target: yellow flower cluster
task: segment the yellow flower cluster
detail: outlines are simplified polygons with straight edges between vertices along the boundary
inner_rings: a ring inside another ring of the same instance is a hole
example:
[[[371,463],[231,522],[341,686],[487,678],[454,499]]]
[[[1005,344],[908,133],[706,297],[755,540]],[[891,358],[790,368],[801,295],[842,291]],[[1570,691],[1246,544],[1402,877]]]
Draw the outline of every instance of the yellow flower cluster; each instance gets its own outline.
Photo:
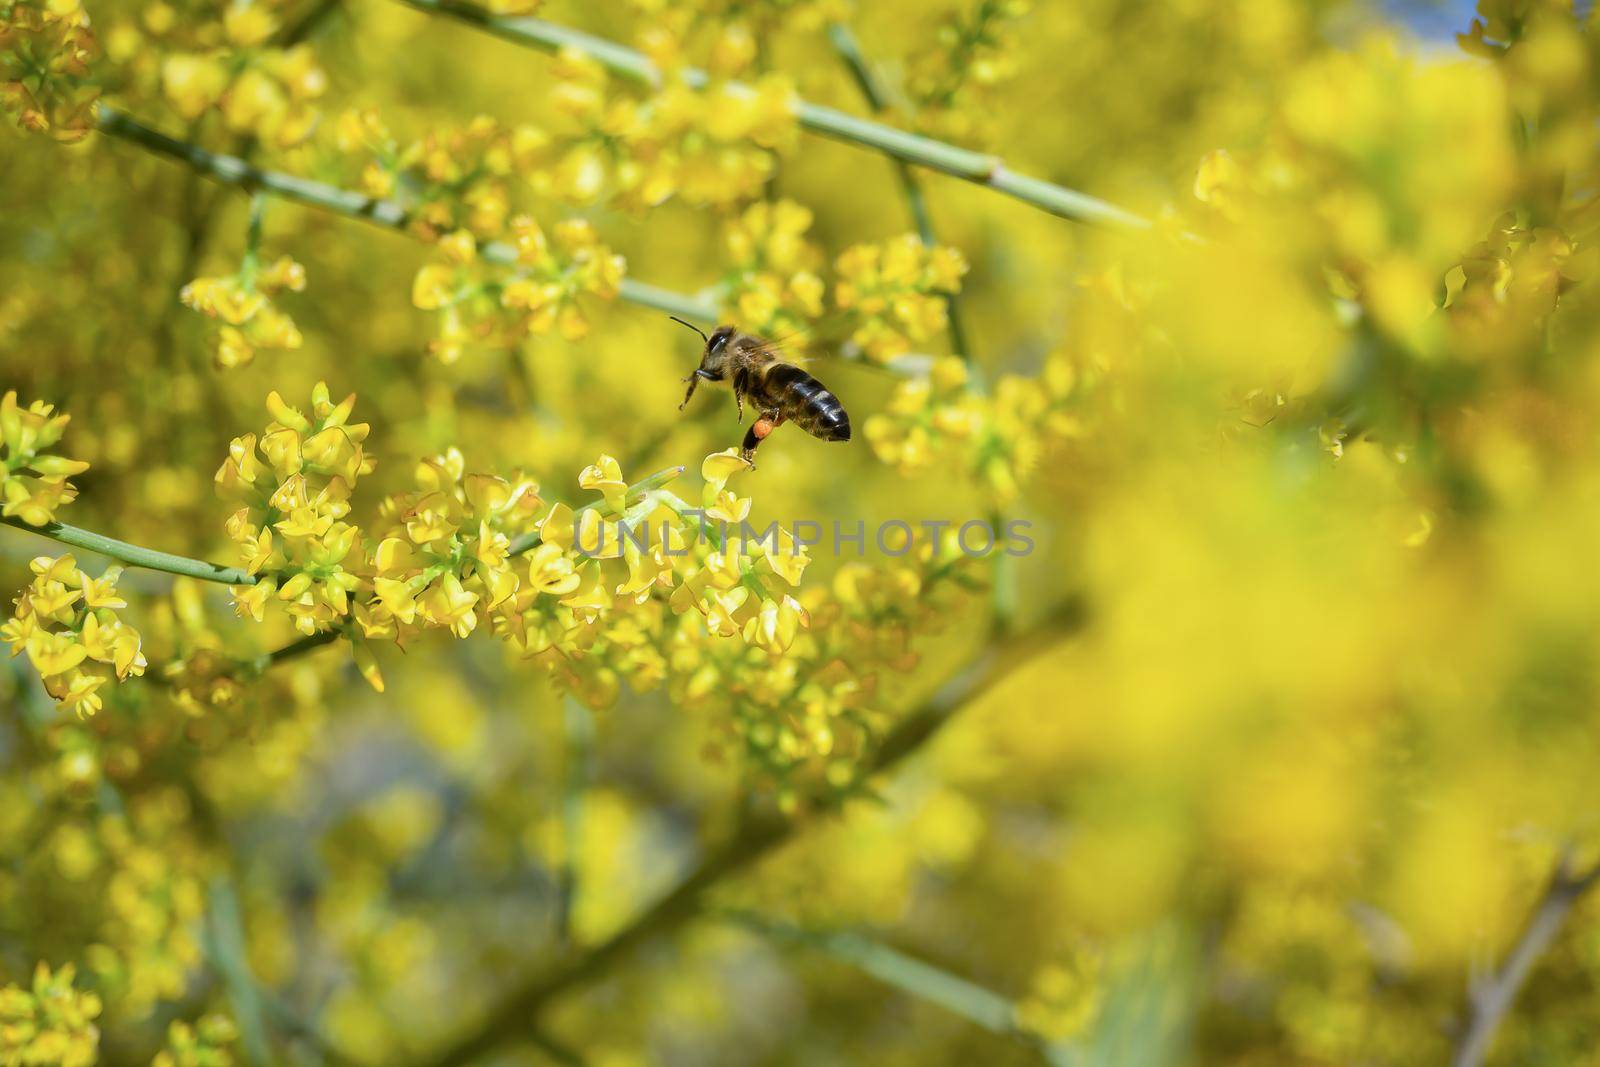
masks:
[[[244,505],[227,520],[228,535],[238,545],[243,565],[259,579],[253,585],[233,588],[238,612],[260,621],[270,599],[283,603],[299,631],[307,635],[341,625],[350,613],[350,596],[358,587],[363,554],[358,527],[343,521],[350,511],[349,498],[360,476],[374,470],[374,461],[361,448],[370,427],[348,422],[354,403],[354,395],[335,405],[324,382],[313,389],[310,416],[290,406],[274,391],[266,401],[273,418],[258,442],[254,433],[235,438],[215,479],[219,495]]]
[[[1464,256],[1460,264],[1446,274],[1443,307],[1448,310],[1455,329],[1454,343],[1469,357],[1486,362],[1505,352],[1525,351],[1537,344],[1546,322],[1555,311],[1561,294],[1582,280],[1592,276],[1600,262],[1592,245],[1580,251],[1568,235],[1556,227],[1530,226],[1507,214],[1496,222],[1488,237]]]
[[[812,211],[793,200],[758,201],[726,225],[724,240],[731,266],[725,281],[726,301],[730,317],[745,329],[769,339],[781,339],[804,332],[823,312],[824,283],[816,272],[821,253],[804,237],[813,220]]]
[[[889,720],[877,694],[881,670],[909,671],[919,662],[913,639],[937,629],[943,620],[958,616],[956,601],[982,584],[981,568],[949,537],[912,539],[909,532],[900,556],[875,565],[856,560],[841,566],[826,589],[808,589],[796,604],[763,605],[759,621],[790,640],[782,657],[749,645],[703,645],[680,633],[674,646],[672,691],[675,701],[713,708],[716,725],[725,737],[717,749],[737,753],[760,784],[775,789],[778,802],[788,811],[808,802],[847,795],[861,786],[862,760]]]
[[[382,511],[392,526],[375,551],[373,599],[356,612],[367,637],[399,638],[416,625],[432,625],[465,637],[484,623],[526,657],[538,659],[568,688],[594,707],[614,701],[621,678],[644,690],[659,683],[668,665],[655,649],[667,616],[695,612],[704,620],[703,637],[739,637],[753,645],[780,649],[792,641],[802,615],[793,597],[772,598],[761,583],[772,576],[797,583],[807,557],[746,548],[720,532],[712,522],[737,522],[749,513],[750,503],[725,490],[726,477],[744,464],[730,453],[707,458],[705,526],[690,525],[690,508],[664,489],[650,489],[631,500],[616,460],[604,455],[579,475],[579,486],[602,494],[598,501],[577,510],[558,502],[545,512],[533,482],[463,474],[459,454],[419,467],[420,491],[386,501]],[[602,561],[616,559],[628,568],[619,582],[608,578]],[[375,665],[361,663],[376,683]]]
[[[287,149],[303,143],[313,132],[319,116],[316,102],[327,89],[327,78],[309,45],[302,44],[286,49],[273,47],[272,39],[279,29],[278,16],[267,3],[255,0],[229,4],[222,19],[223,43],[219,48],[194,52],[167,52],[159,74],[164,96],[182,118],[191,122],[216,107],[229,128],[237,134],[248,134],[273,147]]]
[[[1581,34],[1569,16],[1529,5],[1480,4],[1483,52],[1495,62],[1417,64],[1387,38],[1373,38],[1354,51],[1330,53],[1300,69],[1286,87],[1269,136],[1251,153],[1212,152],[1196,173],[1194,229],[1214,242],[1215,252],[1178,249],[1166,274],[1178,283],[1158,300],[1174,308],[1187,303],[1186,344],[1192,358],[1236,370],[1254,395],[1274,397],[1273,410],[1316,427],[1335,457],[1362,432],[1388,439],[1401,457],[1424,435],[1465,469],[1476,467],[1482,447],[1481,409],[1420,399],[1516,381],[1536,390],[1547,386],[1549,331],[1563,294],[1600,268],[1587,206],[1564,201],[1558,190],[1597,170],[1585,133],[1595,120],[1592,108],[1567,109],[1573,79],[1589,66]],[[1507,133],[1506,113],[1523,103],[1539,113],[1540,143],[1523,154]],[[1220,262],[1252,297],[1195,300]],[[1227,334],[1222,326],[1248,313],[1257,317],[1257,331]],[[1365,333],[1360,347],[1345,345],[1340,332],[1354,323]],[[1571,174],[1553,183],[1542,172],[1551,167]]]
[[[1075,387],[1075,377],[1064,357],[1053,357],[1044,375],[1036,379],[1012,375],[1002,376],[988,393],[973,388],[966,363],[952,356],[936,361],[928,376],[900,382],[885,409],[870,416],[862,429],[879,460],[909,476],[941,462],[960,461],[1000,506],[1011,502],[1050,439],[1074,435],[1080,427],[1066,407]]]
[[[1100,1012],[1104,995],[1102,980],[1102,961],[1097,953],[1085,949],[1078,949],[1036,970],[1027,993],[1014,1007],[1014,1021],[1019,1029],[1048,1041],[1057,1042],[1074,1037],[1088,1029]]]
[[[804,623],[805,612],[793,596],[768,590],[772,581],[796,586],[810,557],[786,532],[762,540],[735,536],[752,505],[726,487],[731,475],[748,468],[733,449],[706,458],[702,508],[694,509],[658,484],[630,495],[616,459],[604,455],[579,475],[579,486],[600,493],[600,500],[576,510],[560,502],[547,508],[531,478],[468,473],[457,450],[417,465],[417,489],[384,500],[371,539],[346,520],[352,486],[373,464],[360,447],[369,427],[348,422],[354,398],[335,406],[319,383],[309,417],[287,406],[275,392],[267,402],[275,417],[258,444],[253,434],[235,439],[216,479],[220,493],[245,505],[228,519],[228,530],[256,583],[233,590],[239,614],[262,620],[268,602],[282,601],[302,633],[339,628],[351,638],[359,669],[376,688],[384,684],[370,642],[405,640],[426,628],[446,629],[463,639],[483,626],[529,657],[541,659],[566,685],[594,705],[610,703],[624,677],[643,689],[660,683],[668,665],[657,649],[667,614],[699,617],[702,637],[729,638],[776,653],[788,648]],[[203,656],[184,667],[195,687],[195,707],[231,700],[235,684]],[[621,560],[627,574],[608,578],[605,560]]]
[[[0,106],[15,114],[19,126],[28,131],[46,133],[60,142],[81,141],[94,127],[94,110],[100,89],[89,79],[89,63],[98,56],[99,48],[83,6],[76,0],[5,0],[0,3]]]
[[[925,247],[915,234],[906,234],[884,242],[855,244],[841,253],[836,262],[835,301],[839,309],[852,315],[855,324],[852,339],[872,360],[883,361],[910,351],[913,344],[928,341],[945,328],[948,314],[945,296],[957,293],[969,265],[958,250],[944,246]]]
[[[70,860],[104,872],[105,906],[96,943],[84,963],[97,974],[100,988],[132,1014],[147,1013],[157,1002],[181,996],[201,955],[199,924],[205,914],[204,880],[207,855],[198,848],[189,830],[193,811],[181,791],[165,787],[135,797],[126,814],[102,816],[95,825],[93,838],[83,842],[84,857]]]
[[[75,969],[70,963],[55,971],[42,961],[37,966],[29,989],[10,983],[0,990],[0,1062],[9,1065],[51,1065],[55,1067],[91,1067],[98,1059],[99,1030],[94,1021],[100,1015],[102,1006],[99,996],[74,988]]]
[[[13,656],[26,651],[52,698],[81,715],[92,714],[102,706],[101,688],[110,680],[142,675],[147,665],[137,630],[120,620],[115,611],[128,605],[115,591],[121,568],[113,567],[96,579],[79,570],[72,555],[55,558],[40,556],[29,564],[36,578],[16,599],[13,616],[0,630],[0,636],[10,644]]]
[[[1251,887],[1239,904],[1239,914],[1220,949],[1232,969],[1245,981],[1261,984],[1282,1037],[1286,1056],[1314,1061],[1339,1062],[1376,1054],[1389,1063],[1422,1062],[1447,1055],[1441,1034],[1410,1005],[1372,996],[1372,990],[1396,961],[1397,945],[1361,922],[1361,914],[1333,893],[1267,884]]]
[[[1012,24],[1028,13],[1031,0],[964,0],[964,4],[941,19],[936,32],[936,46],[918,52],[913,58],[907,84],[915,128],[931,136],[964,144],[986,144],[993,128],[992,90],[1015,75],[1017,42]]]
[[[529,336],[556,331],[568,341],[585,337],[590,326],[578,300],[586,294],[609,300],[617,295],[626,267],[625,260],[601,243],[592,225],[585,220],[568,220],[555,225],[552,239],[531,217],[519,216],[509,224],[517,260],[509,271],[483,262],[472,234],[461,229],[438,242],[440,261],[423,266],[413,281],[412,300],[417,308],[439,312],[438,335],[428,347],[445,364],[457,361],[469,343],[513,344]]]
[[[345,110],[329,130],[330,166],[351,157],[365,160],[357,180],[365,194],[378,198],[405,196],[412,230],[428,241],[464,228],[481,239],[501,235],[511,217],[511,179],[531,177],[542,138],[532,126],[508,127],[487,116],[479,116],[463,124],[434,130],[405,143],[392,132],[374,108]]]
[[[225,1015],[213,1014],[204,1016],[193,1025],[181,1020],[175,1020],[169,1025],[166,1046],[152,1061],[152,1067],[234,1067],[235,1057],[228,1047],[238,1039],[237,1026]]]
[[[605,70],[594,59],[569,48],[560,53],[554,70],[560,82],[553,95],[556,115],[541,132],[535,186],[540,192],[577,204],[610,203],[634,212],[656,206],[677,195],[696,205],[728,205],[753,198],[774,170],[774,152],[792,142],[796,134],[794,89],[785,77],[765,76],[749,86],[717,79],[705,86],[692,86],[674,72],[662,87],[644,100],[614,88]]]
[[[304,339],[292,319],[272,302],[281,291],[303,292],[306,281],[304,267],[285,255],[263,269],[256,266],[254,252],[248,252],[241,270],[235,275],[197,278],[185,285],[179,295],[183,304],[222,323],[212,334],[213,355],[218,367],[233,368],[250,364],[259,349],[295,350],[301,347]]]
[[[787,32],[812,33],[830,22],[846,19],[850,12],[849,0],[783,0],[755,5],[736,0],[631,0],[631,6],[643,16],[638,39],[640,47],[662,70],[675,71],[689,64],[691,50],[705,56],[704,67],[715,77],[733,78],[746,73],[759,62],[759,41]]]
[[[31,525],[40,526],[52,521],[57,508],[74,500],[78,491],[67,479],[88,469],[89,464],[50,454],[44,451],[59,441],[70,419],[69,414],[53,415],[54,406],[35,401],[26,408],[19,406],[16,391],[8,391],[0,400],[0,515],[16,517]]]
[[[379,514],[386,526],[378,535],[372,563],[373,598],[356,606],[356,617],[366,638],[403,639],[421,627],[444,628],[465,639],[477,626],[480,612],[498,611],[523,583],[510,552],[513,541],[531,534],[537,528],[543,504],[537,483],[518,474],[506,479],[487,474],[466,474],[464,456],[454,448],[442,456],[417,464],[415,492],[386,498]],[[375,685],[382,685],[364,653],[357,658]],[[530,579],[539,584],[542,575],[536,563]],[[545,589],[563,585],[545,576]]]

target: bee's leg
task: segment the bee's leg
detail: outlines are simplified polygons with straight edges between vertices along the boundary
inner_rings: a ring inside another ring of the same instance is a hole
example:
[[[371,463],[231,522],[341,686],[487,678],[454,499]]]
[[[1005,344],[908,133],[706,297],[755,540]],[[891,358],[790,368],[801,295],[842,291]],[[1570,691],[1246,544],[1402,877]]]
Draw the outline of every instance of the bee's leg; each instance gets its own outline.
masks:
[[[679,406],[680,412],[686,406],[695,391],[699,381],[703,378],[707,380],[715,380],[712,376],[703,370],[697,368],[684,380],[689,384],[683,401]]]
[[[741,447],[741,457],[754,469],[754,454],[757,447],[784,419],[783,414],[775,410],[763,412],[752,424],[746,434]]]
[[[742,410],[743,400],[742,393],[736,389],[734,394],[736,399],[737,417],[739,423],[742,424]]]
[[[762,423],[758,419],[746,432],[741,445],[741,458],[749,465],[751,469],[755,469],[755,451],[764,435],[758,435],[757,428]]]

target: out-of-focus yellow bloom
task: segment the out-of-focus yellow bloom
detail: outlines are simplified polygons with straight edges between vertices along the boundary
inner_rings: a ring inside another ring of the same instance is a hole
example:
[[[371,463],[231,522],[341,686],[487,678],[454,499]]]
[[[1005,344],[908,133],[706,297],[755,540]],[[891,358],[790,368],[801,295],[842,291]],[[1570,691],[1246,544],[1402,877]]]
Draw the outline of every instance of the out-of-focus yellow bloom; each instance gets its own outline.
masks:
[[[968,264],[958,250],[942,246],[926,247],[914,233],[877,244],[854,244],[836,259],[835,301],[840,310],[850,313],[855,324],[853,338],[869,358],[882,362],[911,350],[912,344],[928,341],[945,328],[948,319],[944,296],[957,293]]]
[[[194,1025],[176,1019],[168,1026],[166,1047],[152,1060],[152,1067],[231,1067],[236,1062],[230,1047],[238,1038],[238,1029],[229,1017],[218,1014],[202,1016]]]
[[[309,45],[299,44],[286,49],[271,47],[270,39],[278,29],[277,17],[264,2],[230,4],[224,17],[224,47],[189,52],[173,51],[161,61],[161,89],[170,105],[187,121],[193,122],[215,107],[234,133],[252,135],[265,143],[284,150],[303,144],[311,135],[319,118],[316,102],[327,89],[327,78]]]
[[[62,1067],[89,1067],[98,1061],[99,1029],[95,1022],[103,1009],[98,995],[74,989],[75,969],[70,963],[52,972],[49,965],[41,961],[36,967],[31,986],[26,988],[13,984],[0,988],[0,1059],[15,1064],[53,1064]]]
[[[1072,417],[1074,379],[1063,353],[1052,354],[1045,373],[1037,379],[1008,375],[998,380],[989,394],[973,389],[965,363],[951,356],[936,362],[927,376],[899,384],[885,410],[868,417],[862,431],[880,460],[910,475],[942,462],[960,461],[998,506],[1010,503],[1049,442],[1075,436],[1081,428]]]
[[[89,68],[100,56],[100,46],[90,26],[89,14],[78,0],[12,0],[0,14],[0,107],[15,114],[20,129],[46,134],[65,144],[81,140],[93,130],[100,87]]]
[[[774,150],[787,147],[795,137],[795,94],[788,80],[772,74],[747,87],[718,80],[709,85],[690,85],[675,71],[645,100],[615,91],[598,62],[570,48],[558,56],[556,71],[562,82],[555,95],[557,120],[527,140],[535,161],[534,180],[541,191],[582,205],[608,199],[630,210],[645,210],[678,194],[693,204],[729,205],[753,198],[774,169]]]
[[[984,144],[992,138],[994,89],[1014,76],[1020,34],[1013,24],[1030,12],[1031,0],[964,0],[938,24],[933,46],[916,49],[908,86],[912,100],[912,121],[921,132],[963,144]]]
[[[824,284],[816,272],[822,256],[804,237],[812,222],[812,212],[795,201],[783,200],[775,202],[758,201],[727,225],[724,241],[730,258],[726,301],[731,317],[747,330],[779,344],[802,333],[823,313]]]
[[[304,339],[292,319],[276,307],[272,299],[282,291],[303,292],[306,282],[304,268],[286,255],[266,267],[257,268],[252,251],[240,272],[227,276],[198,278],[186,284],[180,292],[180,300],[187,306],[219,321],[221,325],[212,334],[214,359],[219,367],[232,368],[250,364],[259,349],[295,350],[301,347]]]
[[[1096,953],[1081,948],[1061,960],[1048,963],[1035,972],[1027,995],[1017,1002],[1014,1013],[1016,1024],[1022,1029],[1051,1041],[1069,1039],[1085,1031],[1095,1020],[1104,998],[1100,956]]]
[[[412,301],[418,308],[439,312],[439,332],[429,349],[445,363],[455,362],[469,342],[512,345],[530,336],[556,332],[569,341],[581,340],[588,333],[589,323],[577,301],[586,294],[609,300],[617,295],[626,267],[624,259],[601,244],[592,226],[584,220],[570,220],[556,225],[553,243],[532,217],[518,216],[509,225],[517,259],[510,272],[489,266],[477,256],[472,233],[461,229],[439,241],[443,262],[424,265],[413,280]]]

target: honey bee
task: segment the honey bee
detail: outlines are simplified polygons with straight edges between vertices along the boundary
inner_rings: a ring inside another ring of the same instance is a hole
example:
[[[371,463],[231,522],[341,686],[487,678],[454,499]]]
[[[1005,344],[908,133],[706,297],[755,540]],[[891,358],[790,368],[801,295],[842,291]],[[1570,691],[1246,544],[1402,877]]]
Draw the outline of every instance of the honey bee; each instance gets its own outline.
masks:
[[[674,315],[673,320],[694,330],[706,341],[700,364],[685,380],[689,385],[679,411],[689,402],[700,380],[730,382],[742,424],[744,403],[748,399],[759,415],[747,432],[741,446],[741,456],[753,466],[756,447],[782,422],[792,421],[813,436],[826,441],[848,441],[852,435],[849,418],[840,400],[811,374],[795,364],[785,361],[772,343],[728,325],[718,326],[710,335]]]

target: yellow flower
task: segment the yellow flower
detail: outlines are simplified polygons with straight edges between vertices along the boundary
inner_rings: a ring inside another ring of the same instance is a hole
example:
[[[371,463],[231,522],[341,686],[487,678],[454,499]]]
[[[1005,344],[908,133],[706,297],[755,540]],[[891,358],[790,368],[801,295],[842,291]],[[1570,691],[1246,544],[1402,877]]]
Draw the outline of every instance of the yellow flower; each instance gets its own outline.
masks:
[[[578,568],[579,583],[571,592],[561,598],[560,603],[576,611],[595,612],[608,608],[611,604],[611,598],[603,581],[603,576],[599,562],[592,560]]]
[[[53,415],[53,407],[37,401],[25,408],[19,406],[16,391],[7,391],[0,399],[0,515],[16,517],[31,525],[43,525],[53,520],[56,510],[76,498],[77,490],[67,479],[88,469],[88,464],[49,454],[46,450],[59,441],[69,420],[68,415]]]
[[[808,617],[803,607],[793,597],[785,595],[780,601],[764,600],[757,614],[746,623],[743,634],[745,642],[777,652],[785,652],[791,647],[800,629],[808,624]]]
[[[626,484],[623,479],[619,464],[612,456],[602,454],[595,463],[585,468],[579,475],[579,487],[589,490],[596,490],[602,493],[608,507],[615,512],[623,512],[626,502]]]
[[[291,318],[272,303],[272,297],[283,290],[299,291],[305,288],[305,269],[285,255],[263,269],[257,269],[248,263],[236,274],[224,277],[200,277],[186,284],[179,293],[181,303],[223,323],[212,335],[213,354],[218,365],[227,368],[242,366],[252,361],[258,349],[295,350],[303,345],[303,337]]]
[[[265,604],[277,594],[277,583],[272,577],[265,577],[248,586],[236,586],[231,589],[237,613],[242,617],[247,617],[259,622],[264,620]]]
[[[575,571],[573,561],[567,554],[567,550],[555,543],[544,541],[533,549],[528,555],[531,587],[538,593],[561,597],[571,594],[580,585],[580,577]]]
[[[577,531],[575,537],[575,545],[579,553],[589,558],[600,559],[616,558],[622,554],[623,537],[618,523],[604,520],[596,509],[586,509],[579,515]]]
[[[112,665],[119,681],[131,675],[142,675],[147,664],[141,650],[140,636],[132,628],[121,622],[110,611],[98,614],[92,612],[87,615],[78,637],[88,658]]]
[[[720,452],[708,455],[702,463],[701,473],[706,485],[706,494],[713,500],[733,474],[750,470],[749,463],[743,459],[737,447],[731,447]]]
[[[477,617],[473,609],[479,598],[477,594],[466,590],[453,572],[446,572],[440,580],[432,585],[419,601],[419,611],[432,625],[448,627],[459,638],[466,638],[477,625]]]
[[[68,673],[88,656],[88,650],[77,639],[74,633],[36,630],[27,639],[26,648],[30,661],[41,675],[47,678]]]
[[[218,101],[228,85],[228,72],[221,60],[210,56],[177,53],[169,55],[163,60],[161,72],[162,88],[168,100],[183,118],[192,122]]]

